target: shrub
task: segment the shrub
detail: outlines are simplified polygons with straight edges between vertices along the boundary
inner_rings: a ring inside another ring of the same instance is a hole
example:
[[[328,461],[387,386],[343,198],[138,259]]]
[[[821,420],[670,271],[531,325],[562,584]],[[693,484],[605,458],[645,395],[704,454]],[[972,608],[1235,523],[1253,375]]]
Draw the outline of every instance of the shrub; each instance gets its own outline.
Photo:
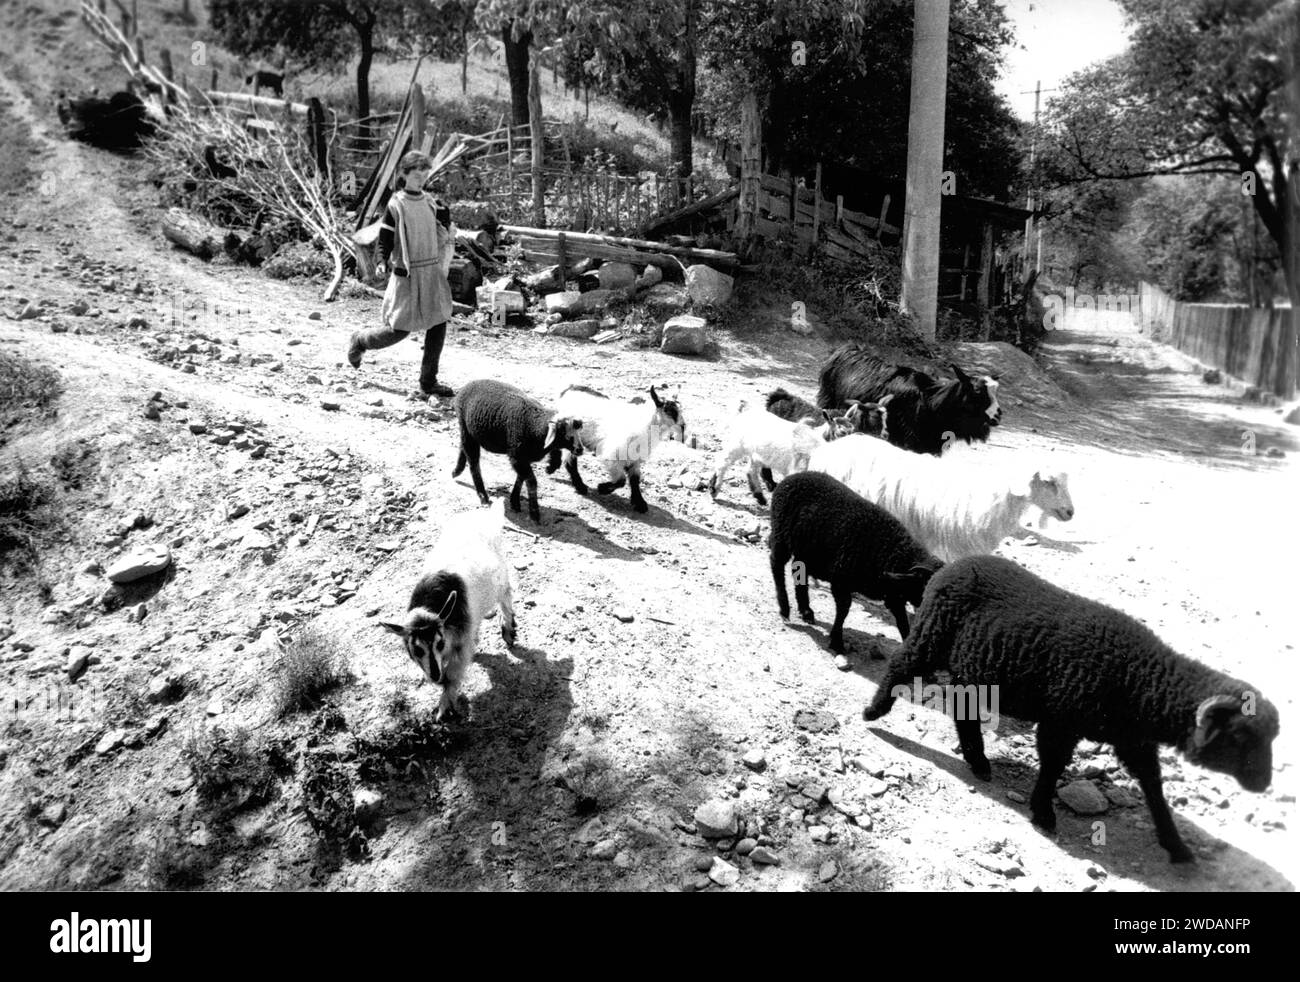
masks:
[[[274,776],[264,747],[242,726],[228,732],[218,725],[205,729],[199,729],[192,733],[183,745],[181,753],[182,761],[190,768],[199,800],[210,806],[232,811],[269,798],[274,784]]]
[[[313,709],[317,707],[324,692],[350,678],[350,674],[347,657],[335,639],[317,628],[308,627],[300,631],[284,650],[276,665],[275,707],[278,716],[283,717],[300,709]]]

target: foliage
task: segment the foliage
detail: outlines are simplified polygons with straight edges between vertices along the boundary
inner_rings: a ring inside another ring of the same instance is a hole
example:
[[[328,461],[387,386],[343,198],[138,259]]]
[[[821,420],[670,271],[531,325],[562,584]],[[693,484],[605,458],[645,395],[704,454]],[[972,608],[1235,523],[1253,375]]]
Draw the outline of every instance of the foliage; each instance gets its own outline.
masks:
[[[1119,0],[1133,31],[1128,52],[1070,78],[1063,96],[1049,101],[1041,176],[1050,187],[1112,179],[1133,179],[1165,174],[1250,175],[1256,186],[1251,201],[1262,223],[1280,250],[1292,297],[1300,303],[1296,248],[1300,247],[1300,197],[1291,193],[1297,149],[1292,132],[1300,105],[1288,107],[1288,75],[1296,72],[1296,49],[1300,44],[1300,3],[1295,0]],[[1202,273],[1187,271],[1200,290],[1209,287]],[[1300,104],[1300,90],[1290,96]]]

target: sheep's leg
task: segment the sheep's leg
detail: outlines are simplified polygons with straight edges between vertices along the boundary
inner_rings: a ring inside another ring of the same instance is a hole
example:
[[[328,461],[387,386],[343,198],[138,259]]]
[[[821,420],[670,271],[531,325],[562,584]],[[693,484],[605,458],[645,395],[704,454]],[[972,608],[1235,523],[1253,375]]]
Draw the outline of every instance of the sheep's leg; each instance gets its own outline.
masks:
[[[455,715],[460,713],[460,687],[467,664],[473,657],[473,652],[469,652],[465,656],[454,659],[447,665],[443,678],[443,691],[434,721],[440,722],[449,714]]]
[[[615,480],[601,482],[597,485],[596,490],[598,494],[605,495],[610,493],[624,486],[627,482],[627,478],[626,471]]]
[[[906,601],[898,598],[886,598],[885,605],[894,618],[901,637],[905,642],[909,633],[909,622]]]
[[[761,464],[757,460],[752,460],[747,475],[748,484],[751,492],[757,502],[761,506],[765,506],[768,502],[761,489],[758,477],[758,473],[761,468]]]
[[[630,469],[628,473],[630,488],[630,498],[634,511],[645,514],[648,510],[648,505],[641,494],[641,477],[639,465]]]
[[[565,469],[570,477],[572,485],[576,493],[584,496],[588,494],[589,490],[580,474],[578,466],[577,456],[570,451],[565,451],[564,458]]]
[[[512,590],[508,583],[499,591],[498,608],[501,615],[501,636],[507,647],[514,648],[517,636],[515,614],[513,608]]]
[[[490,503],[490,498],[487,493],[481,473],[480,464],[480,455],[481,451],[479,445],[475,442],[469,440],[462,444],[462,452],[467,457],[473,483],[482,504],[486,505]]]
[[[1169,854],[1172,863],[1193,862],[1194,856],[1182,840],[1163,794],[1161,773],[1157,746],[1153,744],[1115,746],[1117,757],[1137,780],[1146,799],[1156,829],[1158,842]]]
[[[843,625],[851,607],[853,591],[842,584],[833,582],[831,588],[836,607],[835,618],[831,629],[829,643],[830,649],[837,653],[844,653],[845,647],[843,636]]]
[[[710,480],[709,485],[711,496],[715,498],[727,471],[744,455],[743,450],[732,448],[725,453],[719,456],[715,470]]]
[[[809,624],[815,623],[815,615],[809,604],[809,585],[806,570],[796,559],[794,575],[795,596],[796,606],[803,621]]]
[[[1052,724],[1040,721],[1037,730],[1037,746],[1040,765],[1040,773],[1030,798],[1032,822],[1047,832],[1054,832],[1056,828],[1056,816],[1052,802],[1057,781],[1072,758],[1078,739],[1077,735],[1058,729]]]
[[[511,496],[511,508],[516,511],[520,511],[520,490],[523,485],[527,485],[529,504],[529,515],[532,521],[540,523],[541,519],[537,496],[537,480],[530,464],[525,461],[512,460],[512,465],[516,472],[516,479]]]
[[[910,689],[909,683],[924,676],[923,657],[906,643],[902,647],[892,656],[871,703],[864,709],[863,716],[865,720],[872,721],[881,718],[889,712],[895,702],[897,689]]]
[[[961,701],[954,699],[954,719],[962,755],[975,775],[985,781],[991,780],[991,766],[984,752],[980,719],[958,718],[964,715],[965,706]]]
[[[785,567],[790,558],[790,553],[787,547],[773,538],[770,543],[770,566],[775,586],[779,612],[782,619],[787,620],[790,614],[790,607],[788,594],[785,582]]]
[[[761,467],[760,476],[769,491],[775,490],[775,482],[773,477],[773,473],[770,467],[765,465]]]

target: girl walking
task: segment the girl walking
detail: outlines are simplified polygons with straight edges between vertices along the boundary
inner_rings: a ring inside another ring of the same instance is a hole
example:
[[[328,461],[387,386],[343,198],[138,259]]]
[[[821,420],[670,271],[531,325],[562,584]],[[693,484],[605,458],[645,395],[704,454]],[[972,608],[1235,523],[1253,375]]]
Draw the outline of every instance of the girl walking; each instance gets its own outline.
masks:
[[[364,352],[390,347],[414,333],[425,332],[419,382],[420,396],[454,396],[454,390],[438,381],[439,362],[453,305],[447,275],[455,245],[448,212],[440,213],[434,199],[422,190],[431,172],[431,162],[425,154],[413,151],[404,155],[399,164],[400,187],[390,198],[379,235],[381,261],[377,272],[391,271],[382,306],[382,326],[352,334],[347,354],[348,362],[359,369]]]

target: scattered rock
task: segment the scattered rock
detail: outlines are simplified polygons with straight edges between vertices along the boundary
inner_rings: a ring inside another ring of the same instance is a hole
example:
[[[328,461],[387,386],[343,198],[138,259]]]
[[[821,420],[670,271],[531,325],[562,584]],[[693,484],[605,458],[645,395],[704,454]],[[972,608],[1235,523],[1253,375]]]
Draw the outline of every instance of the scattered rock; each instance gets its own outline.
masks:
[[[1008,800],[1018,804],[1025,804],[1027,800],[1026,795],[1014,790],[1008,790],[1004,793]]]
[[[635,269],[628,263],[617,261],[608,261],[603,263],[597,272],[600,287],[607,290],[622,289],[633,285],[637,280]]]
[[[1086,815],[1105,813],[1109,807],[1108,801],[1091,780],[1077,780],[1058,789],[1057,793],[1063,803],[1077,814]]]
[[[318,321],[322,319],[322,314],[318,311],[311,311],[307,316],[308,320]]]
[[[758,845],[755,839],[746,837],[739,840],[735,846],[735,850],[738,855],[745,856],[750,855]]]
[[[694,812],[694,821],[699,835],[713,839],[727,838],[735,836],[738,830],[738,812],[734,802],[721,799],[712,799],[700,805]]]
[[[173,700],[183,693],[183,685],[180,679],[170,673],[166,673],[151,680],[146,689],[146,701],[150,703],[159,703]]]
[[[158,573],[166,569],[171,564],[171,553],[165,546],[155,545],[137,550],[111,564],[106,571],[107,578],[114,584],[130,583]]]
[[[70,682],[76,682],[85,672],[89,665],[92,652],[88,648],[77,645],[70,648],[66,663],[66,672]]]
[[[623,608],[615,608],[613,611],[613,616],[622,623],[632,623],[635,619],[633,614]]]
[[[119,728],[108,732],[96,743],[94,751],[97,755],[104,756],[119,748],[125,742],[127,733],[125,729]]]
[[[704,318],[685,314],[672,317],[664,326],[660,350],[664,353],[698,355],[704,351],[708,341],[707,324]]]
[[[46,806],[42,811],[39,820],[41,824],[50,827],[56,827],[63,823],[67,814],[67,807],[62,803],[57,803]]]
[[[716,884],[725,888],[733,886],[739,881],[741,871],[720,857],[715,857],[708,875],[710,880]]]
[[[1202,377],[1202,381],[1207,384],[1220,384],[1222,381],[1222,373],[1217,369],[1212,368],[1203,372]]]
[[[220,696],[216,696],[211,699],[207,705],[205,710],[207,715],[213,717],[222,715],[224,712],[224,702]]]
[[[619,847],[618,842],[614,839],[604,839],[596,844],[591,850],[590,854],[592,858],[605,861],[610,861],[614,859],[619,851]]]
[[[746,752],[742,758],[742,764],[752,771],[761,772],[767,767],[767,761],[764,752],[759,749],[755,748]]]
[[[561,321],[552,325],[548,333],[554,336],[585,340],[592,339],[601,329],[601,321],[594,319],[581,319],[570,321]]]
[[[828,826],[815,825],[809,827],[809,834],[813,841],[822,844],[829,844],[833,834]]]
[[[330,411],[337,411],[341,408],[338,402],[330,400],[321,400],[320,405],[323,410]]]
[[[794,714],[794,723],[797,728],[813,732],[832,732],[838,729],[839,725],[838,719],[830,713],[820,710],[800,709]]]
[[[752,862],[756,864],[767,865],[779,865],[781,861],[779,856],[767,846],[757,846],[750,852],[749,857]]]
[[[649,289],[662,282],[663,276],[663,272],[658,266],[652,265],[647,265],[643,272],[636,278],[634,286],[638,290]]]
[[[826,860],[820,867],[818,873],[818,878],[820,882],[827,883],[836,878],[840,871],[837,863],[833,860]]]

